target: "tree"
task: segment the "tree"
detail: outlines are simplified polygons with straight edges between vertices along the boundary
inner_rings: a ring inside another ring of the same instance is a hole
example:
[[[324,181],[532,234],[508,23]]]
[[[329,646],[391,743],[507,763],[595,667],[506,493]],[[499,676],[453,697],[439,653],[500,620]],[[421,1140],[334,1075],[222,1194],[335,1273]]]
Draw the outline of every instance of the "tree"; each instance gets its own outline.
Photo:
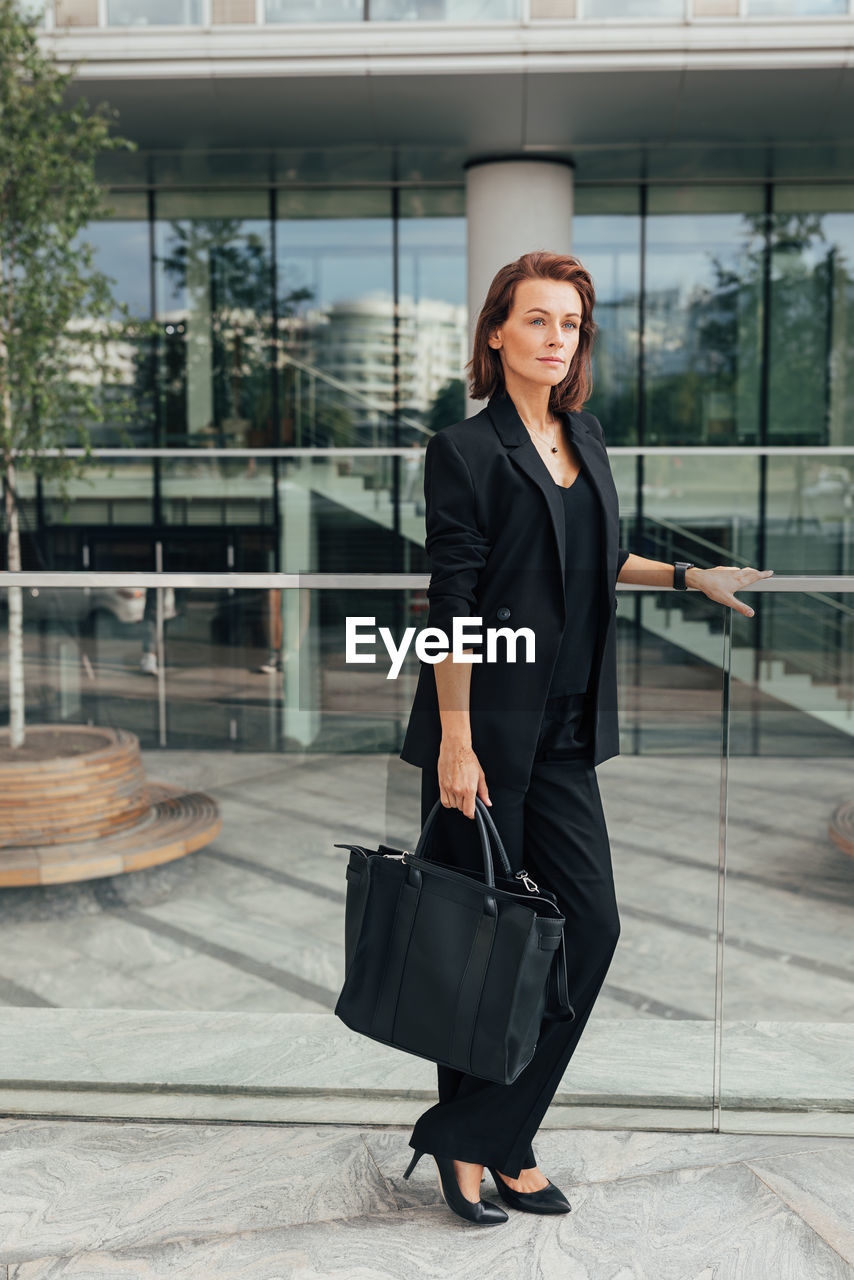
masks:
[[[123,340],[136,335],[127,310],[112,298],[112,281],[94,266],[94,247],[80,237],[88,223],[109,213],[94,163],[103,152],[134,145],[110,134],[116,114],[104,105],[91,109],[85,99],[69,105],[66,92],[76,70],[62,70],[54,57],[40,50],[36,33],[37,19],[24,17],[15,0],[0,0],[0,464],[3,480],[8,570],[21,569],[19,522],[16,498],[16,455],[26,453],[35,473],[56,480],[65,499],[69,481],[82,472],[91,453],[88,424],[103,419],[108,386],[119,381]],[[9,644],[10,743],[14,749],[24,743],[22,589],[11,586],[8,590]],[[69,443],[85,449],[80,460],[65,456]]]

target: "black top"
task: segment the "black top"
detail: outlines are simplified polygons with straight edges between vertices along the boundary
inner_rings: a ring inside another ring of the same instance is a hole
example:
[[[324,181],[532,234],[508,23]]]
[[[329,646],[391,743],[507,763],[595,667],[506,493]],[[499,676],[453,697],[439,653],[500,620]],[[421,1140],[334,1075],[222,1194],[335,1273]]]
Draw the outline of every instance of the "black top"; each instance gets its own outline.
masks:
[[[585,693],[590,679],[598,636],[600,579],[602,553],[601,538],[601,514],[599,500],[582,467],[571,487],[557,486],[562,493],[565,521],[565,589],[567,617],[548,694],[549,698],[571,693]]]

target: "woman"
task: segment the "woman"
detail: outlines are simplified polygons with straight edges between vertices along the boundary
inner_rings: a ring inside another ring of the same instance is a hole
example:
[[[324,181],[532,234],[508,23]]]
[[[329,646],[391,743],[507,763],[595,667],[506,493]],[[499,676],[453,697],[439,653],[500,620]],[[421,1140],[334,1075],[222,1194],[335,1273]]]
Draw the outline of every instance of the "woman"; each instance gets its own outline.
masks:
[[[522,869],[554,894],[564,915],[574,1021],[544,1023],[534,1057],[511,1085],[500,1085],[438,1065],[439,1102],[419,1117],[409,1141],[415,1152],[407,1177],[424,1151],[434,1155],[445,1200],[462,1218],[485,1225],[506,1221],[507,1213],[479,1196],[483,1170],[488,1166],[502,1199],[515,1208],[534,1213],[568,1212],[569,1202],[538,1168],[531,1143],[579,1040],[612,960],[620,931],[609,844],[594,766],[618,753],[615,632],[616,582],[695,589],[749,617],[754,611],[733,594],[773,572],[725,565],[707,569],[646,559],[618,547],[618,504],[601,426],[594,416],[579,409],[591,391],[594,290],[591,277],[576,257],[533,251],[500,269],[492,282],[476,327],[470,395],[489,400],[485,410],[432,436],[425,453],[426,547],[431,563],[428,625],[452,634],[453,619],[480,618],[482,632],[497,622],[534,633],[535,661],[498,643],[491,655],[474,642],[463,651],[473,659],[456,661],[450,652],[435,664],[422,664],[401,758],[422,768],[422,825],[438,797],[442,804],[442,858],[475,869],[482,863],[474,815],[476,794],[488,805],[515,872]]]

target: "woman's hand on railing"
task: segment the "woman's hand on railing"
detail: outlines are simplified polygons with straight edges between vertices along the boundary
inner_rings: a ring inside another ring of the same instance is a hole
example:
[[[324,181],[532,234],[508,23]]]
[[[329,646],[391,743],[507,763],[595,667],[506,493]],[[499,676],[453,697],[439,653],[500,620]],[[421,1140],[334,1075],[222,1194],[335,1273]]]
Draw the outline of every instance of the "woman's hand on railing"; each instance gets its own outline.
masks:
[[[754,616],[754,610],[747,604],[737,599],[734,594],[738,590],[748,587],[758,580],[773,576],[773,569],[759,570],[750,566],[732,566],[721,565],[701,570],[694,566],[686,572],[686,585],[701,590],[709,598],[729,606],[748,617]]]
[[[444,807],[460,809],[470,820],[475,818],[475,796],[479,795],[484,804],[491,805],[484,773],[476,755],[470,745],[448,741],[443,737],[441,742],[437,768],[441,803]]]

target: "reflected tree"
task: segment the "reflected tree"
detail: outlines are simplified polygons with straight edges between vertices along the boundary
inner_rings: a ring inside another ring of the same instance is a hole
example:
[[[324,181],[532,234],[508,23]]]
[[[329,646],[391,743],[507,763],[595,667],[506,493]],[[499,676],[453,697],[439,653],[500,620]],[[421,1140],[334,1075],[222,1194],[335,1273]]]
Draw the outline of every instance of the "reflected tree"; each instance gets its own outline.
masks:
[[[65,98],[75,70],[61,70],[53,57],[40,49],[34,19],[24,18],[14,0],[0,0],[0,355],[0,467],[3,479],[7,568],[13,572],[22,568],[16,474],[19,466],[56,481],[59,494],[65,501],[71,479],[82,476],[91,452],[90,424],[103,419],[107,405],[114,420],[118,409],[107,390],[127,382],[127,345],[144,330],[113,297],[113,281],[94,267],[94,247],[81,236],[88,224],[110,213],[94,172],[97,158],[105,152],[133,145],[111,134],[115,114],[105,107],[91,108],[82,100],[69,107]],[[22,588],[7,588],[9,630],[10,746],[17,749],[25,743]],[[69,443],[85,450],[81,460],[66,456]]]

